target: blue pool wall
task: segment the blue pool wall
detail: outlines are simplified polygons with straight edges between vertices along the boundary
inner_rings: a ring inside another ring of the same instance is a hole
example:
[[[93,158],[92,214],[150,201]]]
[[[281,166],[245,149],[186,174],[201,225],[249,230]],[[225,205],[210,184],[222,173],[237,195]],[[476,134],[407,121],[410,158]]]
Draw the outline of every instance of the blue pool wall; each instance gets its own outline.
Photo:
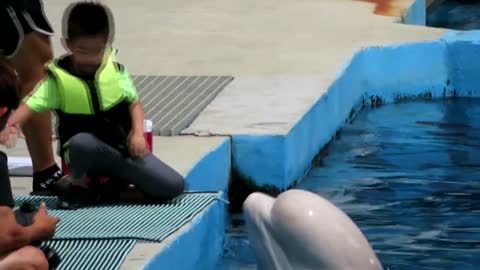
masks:
[[[218,200],[199,215],[191,222],[191,226],[185,230],[178,233],[172,241],[168,243],[162,248],[160,252],[153,257],[144,265],[143,269],[148,270],[166,269],[187,270],[195,269],[198,270],[210,270],[214,268],[223,251],[223,246],[226,226],[226,205],[224,201]],[[221,199],[226,200],[225,193],[222,192]]]
[[[228,184],[230,179],[231,165],[231,142],[229,137],[226,137],[219,145],[204,155],[193,167],[186,175],[187,189],[189,191],[221,191],[226,192],[228,188]]]
[[[448,60],[448,73],[453,85],[451,90],[455,90],[457,95],[461,96],[480,97],[480,61],[478,61],[480,54],[480,31],[449,31],[440,39],[447,44],[446,53],[446,57]]]
[[[242,176],[260,186],[271,185],[283,190],[301,180],[308,170],[314,157],[332,138],[339,128],[343,126],[353,112],[363,104],[367,105],[378,99],[384,104],[418,99],[460,96],[478,97],[480,88],[480,61],[476,61],[480,55],[480,31],[458,32],[451,31],[436,40],[406,43],[389,46],[377,46],[359,49],[339,72],[336,80],[328,89],[307,111],[298,123],[285,135],[232,135],[232,167]]]
[[[426,25],[426,0],[415,0],[405,13],[403,23],[407,24],[416,25]]]

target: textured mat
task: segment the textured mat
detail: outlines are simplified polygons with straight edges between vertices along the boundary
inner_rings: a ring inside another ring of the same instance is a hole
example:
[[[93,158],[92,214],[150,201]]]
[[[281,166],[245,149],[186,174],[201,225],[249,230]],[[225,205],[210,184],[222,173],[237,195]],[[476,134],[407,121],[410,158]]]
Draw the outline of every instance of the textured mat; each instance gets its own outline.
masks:
[[[73,270],[77,269],[88,270],[95,270],[99,269],[106,270],[112,270],[119,269],[122,263],[135,244],[137,240],[80,240],[74,241],[68,240],[56,241],[55,240],[46,242],[43,244],[55,250],[62,260],[57,270]]]
[[[196,215],[202,211],[218,198],[219,193],[186,193],[167,203],[159,205],[109,205],[85,208],[74,210],[66,210],[50,209],[49,214],[60,217],[61,221],[57,228],[55,239],[136,239],[150,241],[161,241],[190,221]],[[44,200],[49,208],[54,208],[56,204],[56,199],[49,197],[27,196],[16,196],[17,205],[27,201],[37,205]]]
[[[187,128],[200,113],[234,78],[230,76],[150,76],[138,75],[132,77],[144,107],[145,113],[145,119],[151,119],[154,124],[154,135],[171,136],[178,135],[183,129]]]

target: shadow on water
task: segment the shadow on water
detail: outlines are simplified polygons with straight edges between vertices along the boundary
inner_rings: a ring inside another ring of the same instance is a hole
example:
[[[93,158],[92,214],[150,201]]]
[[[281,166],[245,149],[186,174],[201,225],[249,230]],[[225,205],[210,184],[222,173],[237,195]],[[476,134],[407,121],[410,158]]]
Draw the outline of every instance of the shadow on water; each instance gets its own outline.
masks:
[[[480,264],[480,188],[480,99],[454,99],[448,100],[408,103],[384,106],[377,109],[359,114],[355,120],[341,132],[341,136],[330,148],[320,167],[314,168],[306,180],[302,182],[300,188],[311,190],[329,199],[347,213],[358,225],[368,238],[386,269],[477,269]]]

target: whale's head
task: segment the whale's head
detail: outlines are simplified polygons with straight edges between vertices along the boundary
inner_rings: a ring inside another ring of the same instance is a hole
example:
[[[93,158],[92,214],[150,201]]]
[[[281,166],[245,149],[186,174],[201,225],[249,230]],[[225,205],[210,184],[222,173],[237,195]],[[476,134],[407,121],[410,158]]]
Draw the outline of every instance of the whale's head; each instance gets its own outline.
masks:
[[[327,200],[311,192],[300,190],[289,190],[279,195],[276,199],[261,193],[252,193],[244,203],[244,210],[247,232],[258,262],[259,269],[295,269],[364,270],[379,270],[383,269],[378,259],[365,236],[351,219],[342,211]]]

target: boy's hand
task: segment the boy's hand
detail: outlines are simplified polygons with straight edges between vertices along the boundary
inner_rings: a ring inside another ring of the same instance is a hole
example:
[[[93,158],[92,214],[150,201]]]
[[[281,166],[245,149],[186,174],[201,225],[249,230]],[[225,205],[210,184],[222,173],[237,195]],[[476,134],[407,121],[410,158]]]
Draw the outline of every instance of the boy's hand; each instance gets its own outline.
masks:
[[[129,135],[128,139],[128,143],[129,151],[132,156],[136,157],[144,155],[147,151],[145,138],[143,133],[134,132],[132,131]]]

